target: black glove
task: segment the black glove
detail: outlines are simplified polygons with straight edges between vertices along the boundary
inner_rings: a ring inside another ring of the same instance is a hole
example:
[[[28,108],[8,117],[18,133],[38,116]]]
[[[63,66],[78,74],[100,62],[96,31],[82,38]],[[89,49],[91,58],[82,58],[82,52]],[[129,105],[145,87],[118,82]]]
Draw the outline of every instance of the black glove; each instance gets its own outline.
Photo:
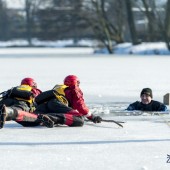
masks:
[[[93,116],[92,119],[93,123],[101,123],[102,119],[100,116]]]

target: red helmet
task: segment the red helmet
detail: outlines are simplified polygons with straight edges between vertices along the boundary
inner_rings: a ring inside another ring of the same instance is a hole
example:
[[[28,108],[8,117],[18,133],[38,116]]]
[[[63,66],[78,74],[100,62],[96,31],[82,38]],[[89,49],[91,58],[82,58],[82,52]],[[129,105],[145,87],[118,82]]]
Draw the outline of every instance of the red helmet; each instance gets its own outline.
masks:
[[[37,84],[34,80],[33,78],[25,78],[21,81],[21,85],[28,85],[32,87],[37,88]]]
[[[67,75],[69,76],[65,77],[64,82],[65,85],[70,86],[79,85],[80,82],[77,76],[73,75]]]

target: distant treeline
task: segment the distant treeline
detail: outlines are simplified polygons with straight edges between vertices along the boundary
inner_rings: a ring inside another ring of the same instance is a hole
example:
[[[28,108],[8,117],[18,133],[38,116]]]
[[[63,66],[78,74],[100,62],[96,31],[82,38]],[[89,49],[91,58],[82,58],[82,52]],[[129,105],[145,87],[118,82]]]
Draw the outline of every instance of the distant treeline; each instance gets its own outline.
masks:
[[[170,0],[168,0],[161,4],[156,4],[156,0],[47,0],[22,0],[23,9],[9,8],[8,7],[5,0],[0,0],[0,41],[4,41],[18,38],[25,39],[29,42],[29,46],[32,46],[31,38],[37,38],[40,40],[51,40],[74,39],[75,45],[78,40],[85,38],[99,40],[99,45],[107,47],[110,53],[112,53],[114,44],[123,43],[121,42],[129,41],[134,44],[138,44],[142,42],[147,42],[164,41],[167,45],[167,47],[170,51]]]

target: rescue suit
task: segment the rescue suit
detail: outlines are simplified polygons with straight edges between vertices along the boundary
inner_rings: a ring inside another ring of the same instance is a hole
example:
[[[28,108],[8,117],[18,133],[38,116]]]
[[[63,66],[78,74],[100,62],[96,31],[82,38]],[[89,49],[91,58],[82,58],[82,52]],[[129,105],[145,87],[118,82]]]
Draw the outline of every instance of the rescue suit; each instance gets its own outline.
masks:
[[[44,113],[48,115],[56,124],[64,124],[70,126],[83,126],[84,122],[84,116],[88,115],[89,111],[89,110],[85,103],[83,98],[83,94],[81,90],[78,86],[71,86],[69,87],[65,85],[56,85],[53,89],[45,92],[43,92],[35,98],[35,101],[37,105],[35,112],[36,113]]]
[[[37,119],[38,114],[30,113],[28,112],[33,112],[35,109],[34,99],[37,95],[41,93],[42,92],[38,89],[33,88],[28,85],[19,85],[21,86],[14,87],[7,91],[3,93],[0,101],[0,105],[1,117],[3,117],[2,112],[2,111],[6,112],[7,116],[5,121],[8,121],[13,120],[20,124],[24,126],[36,126],[40,124],[42,122]]]

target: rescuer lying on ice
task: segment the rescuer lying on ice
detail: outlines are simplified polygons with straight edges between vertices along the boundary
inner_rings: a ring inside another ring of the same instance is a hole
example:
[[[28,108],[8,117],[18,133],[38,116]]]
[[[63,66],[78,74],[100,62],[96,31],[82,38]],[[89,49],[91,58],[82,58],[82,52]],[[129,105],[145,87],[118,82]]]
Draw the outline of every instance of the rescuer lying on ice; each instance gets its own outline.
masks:
[[[37,88],[37,85],[33,78],[24,78],[21,82],[21,86],[14,87],[9,90],[2,93],[1,92],[2,96],[0,102],[0,128],[3,128],[5,121],[8,121],[13,120],[25,127],[33,126],[44,125],[47,127],[53,127],[54,122],[46,115],[30,113],[34,111],[35,109],[34,101],[35,97],[39,95],[42,91]]]
[[[95,123],[99,123],[103,120],[100,116],[96,116],[91,113],[86,105],[84,101],[83,94],[79,86],[80,82],[77,76],[73,75],[68,75],[64,80],[64,84],[62,85],[57,85],[51,90],[43,92],[36,97],[35,100],[37,104],[36,111],[35,109],[34,113],[41,114],[46,114],[53,120],[56,125],[60,124],[64,124],[70,126],[83,126],[84,122],[84,116]]]

